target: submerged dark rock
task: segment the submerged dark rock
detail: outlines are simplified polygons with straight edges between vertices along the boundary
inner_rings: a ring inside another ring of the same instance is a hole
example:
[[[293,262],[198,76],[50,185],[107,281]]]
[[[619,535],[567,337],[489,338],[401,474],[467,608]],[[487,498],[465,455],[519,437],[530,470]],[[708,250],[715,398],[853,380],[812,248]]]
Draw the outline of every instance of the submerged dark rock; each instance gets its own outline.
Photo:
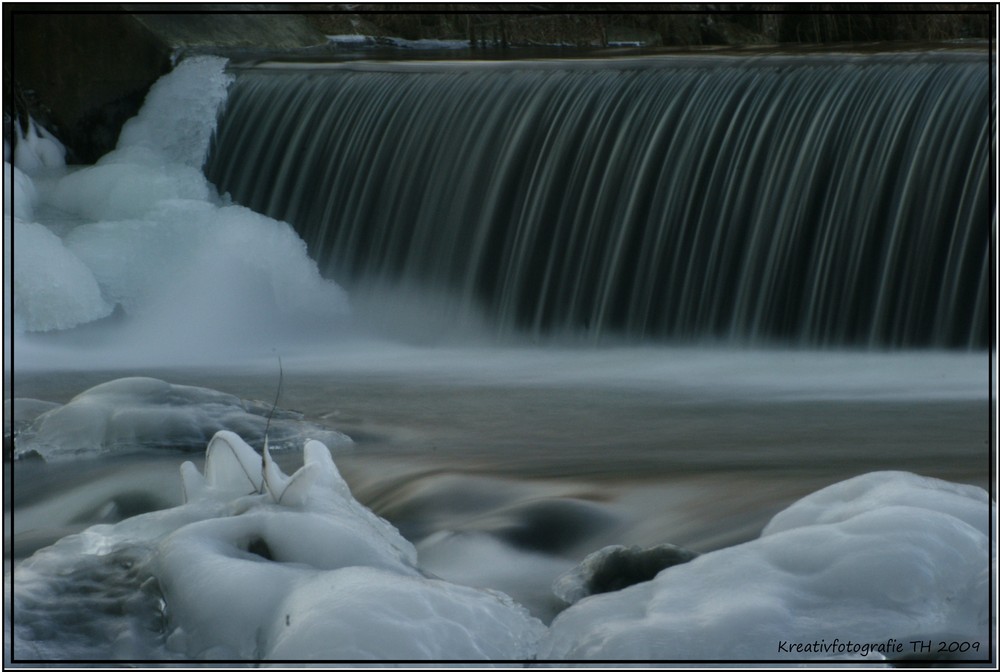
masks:
[[[688,562],[700,554],[668,543],[644,549],[638,546],[627,547],[620,545],[608,546],[588,555],[579,565],[557,578],[553,585],[554,594],[568,604],[572,604],[590,595],[616,591],[638,583],[652,580],[661,570]]]

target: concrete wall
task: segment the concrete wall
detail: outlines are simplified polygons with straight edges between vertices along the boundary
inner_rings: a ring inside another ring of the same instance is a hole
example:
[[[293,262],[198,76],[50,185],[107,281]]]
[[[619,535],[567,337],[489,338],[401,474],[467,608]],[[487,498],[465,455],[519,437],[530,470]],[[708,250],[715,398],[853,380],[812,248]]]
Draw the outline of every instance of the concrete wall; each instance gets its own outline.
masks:
[[[161,40],[173,47],[195,47],[277,49],[297,49],[325,43],[325,37],[302,15],[273,13],[255,14],[226,13],[226,14],[135,14],[134,19],[147,28]]]
[[[19,98],[14,98],[22,109],[10,110],[5,95],[5,112],[21,118],[27,112],[41,119],[71,150],[71,160],[89,164],[115,145],[121,125],[138,110],[150,85],[170,68],[170,48],[131,17],[123,14],[87,14],[15,13],[4,22],[13,29],[12,39],[5,40],[5,50],[11,49],[10,58],[5,54],[5,80],[12,73]]]
[[[65,143],[70,151],[69,161],[90,164],[115,147],[122,123],[137,113],[151,84],[171,68],[171,55],[180,49],[222,53],[232,48],[293,50],[324,43],[324,36],[300,15],[278,14],[238,14],[128,13],[170,8],[162,5],[38,5],[4,3],[4,109],[6,117],[24,119],[28,113],[41,121]],[[221,6],[228,11],[237,11],[240,6]]]

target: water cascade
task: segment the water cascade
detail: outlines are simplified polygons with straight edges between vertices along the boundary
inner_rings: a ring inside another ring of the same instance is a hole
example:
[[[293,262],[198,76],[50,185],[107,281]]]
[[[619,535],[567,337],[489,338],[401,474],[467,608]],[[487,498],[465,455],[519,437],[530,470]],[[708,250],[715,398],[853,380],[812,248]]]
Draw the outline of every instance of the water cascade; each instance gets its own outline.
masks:
[[[988,340],[989,230],[989,68],[984,55],[953,52],[928,54],[731,57],[709,56],[590,61],[418,63],[269,64],[238,70],[206,169],[209,179],[243,205],[293,224],[326,275],[349,288],[397,286],[448,294],[461,310],[483,309],[501,334],[585,334],[587,338],[789,344],[826,347],[985,347]]]

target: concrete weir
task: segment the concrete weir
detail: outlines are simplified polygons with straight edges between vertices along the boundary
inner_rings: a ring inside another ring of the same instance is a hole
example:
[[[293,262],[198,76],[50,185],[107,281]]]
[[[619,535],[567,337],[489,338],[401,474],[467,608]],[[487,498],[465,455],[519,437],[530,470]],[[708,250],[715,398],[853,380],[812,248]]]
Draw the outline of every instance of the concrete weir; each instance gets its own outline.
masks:
[[[239,5],[225,5],[224,13],[148,13],[151,6],[163,12],[169,5],[102,5],[100,14],[85,5],[34,5],[13,3],[4,5],[4,21],[12,29],[4,45],[5,81],[5,116],[26,121],[27,114],[37,117],[68,146],[72,163],[92,163],[114,147],[122,124],[137,113],[150,86],[171,68],[171,56],[186,51],[222,53],[243,49],[301,49],[322,44],[325,37],[300,14],[238,14]]]

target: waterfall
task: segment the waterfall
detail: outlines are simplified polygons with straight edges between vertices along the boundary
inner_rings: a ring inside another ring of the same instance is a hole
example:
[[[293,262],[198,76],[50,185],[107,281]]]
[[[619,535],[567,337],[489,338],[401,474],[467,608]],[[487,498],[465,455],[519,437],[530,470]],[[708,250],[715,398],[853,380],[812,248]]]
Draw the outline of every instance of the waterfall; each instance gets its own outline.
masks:
[[[527,62],[272,64],[238,70],[206,169],[207,177],[237,202],[294,226],[325,274],[348,288],[395,285],[448,294],[460,310],[484,310],[502,334],[584,334],[589,338],[789,344],[823,347],[986,347],[989,339],[990,137],[989,67],[986,55],[944,52],[919,54],[732,57],[718,56]]]

